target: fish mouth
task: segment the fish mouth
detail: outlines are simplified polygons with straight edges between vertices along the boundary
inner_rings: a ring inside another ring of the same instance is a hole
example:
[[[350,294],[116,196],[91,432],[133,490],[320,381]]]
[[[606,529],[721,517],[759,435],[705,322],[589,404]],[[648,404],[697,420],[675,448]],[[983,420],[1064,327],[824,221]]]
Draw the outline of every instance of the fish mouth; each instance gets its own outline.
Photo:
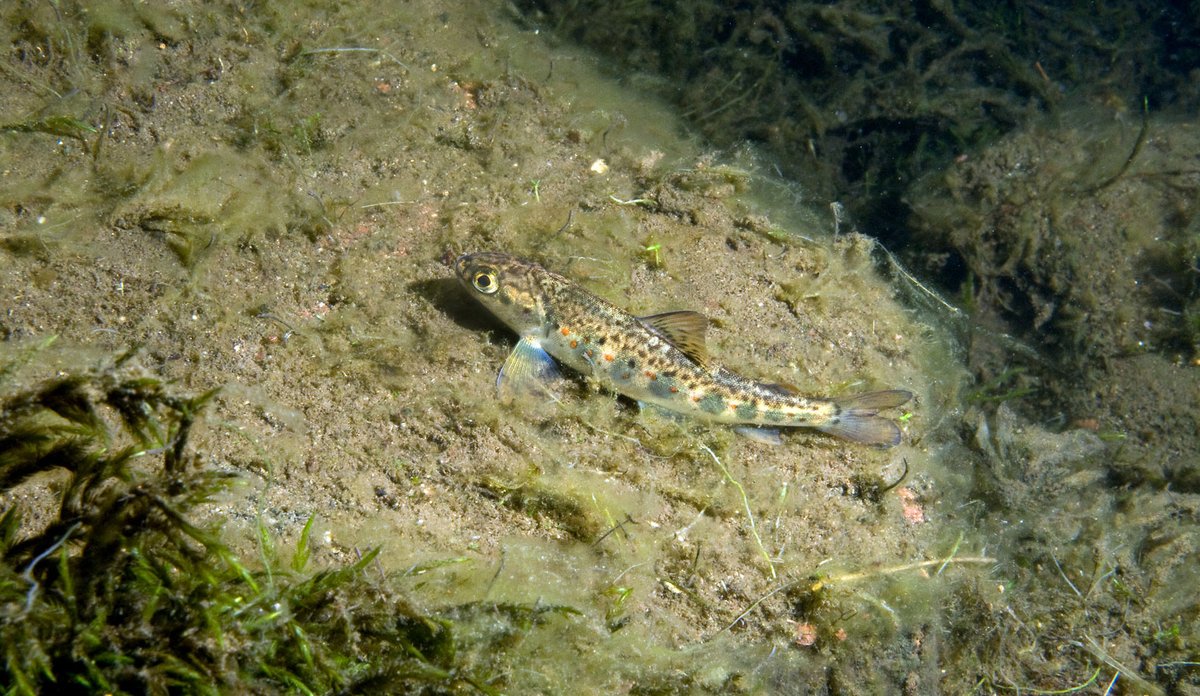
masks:
[[[453,263],[453,268],[456,275],[461,282],[465,283],[469,282],[467,276],[469,267],[473,259],[478,254],[474,253],[466,253],[457,257]]]

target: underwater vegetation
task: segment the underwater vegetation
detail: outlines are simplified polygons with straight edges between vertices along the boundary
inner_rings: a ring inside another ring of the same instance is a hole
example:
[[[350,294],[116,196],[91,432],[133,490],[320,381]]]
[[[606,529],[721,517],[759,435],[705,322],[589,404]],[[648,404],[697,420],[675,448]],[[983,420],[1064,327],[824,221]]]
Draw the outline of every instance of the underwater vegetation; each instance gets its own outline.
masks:
[[[290,554],[280,553],[272,536],[260,526],[259,557],[243,560],[221,540],[218,528],[192,523],[192,512],[232,483],[229,475],[202,465],[203,455],[189,447],[189,434],[214,391],[185,396],[155,377],[134,375],[119,362],[109,371],[54,379],[6,398],[0,408],[0,492],[9,503],[0,518],[0,680],[7,694],[69,693],[266,692],[443,693],[465,691],[493,693],[489,680],[466,666],[458,628],[487,615],[490,635],[511,637],[535,626],[546,616],[566,609],[482,602],[448,608],[444,616],[420,612],[397,589],[397,579],[368,576],[379,550],[367,551],[351,566],[328,569],[310,568],[312,518]],[[34,485],[53,492],[54,503],[27,510],[20,502]],[[482,632],[471,641],[484,654],[497,652]]]
[[[1078,111],[1011,135],[943,172],[925,177],[910,192],[911,228],[915,244],[902,255],[918,266],[936,269],[948,283],[958,273],[961,301],[975,327],[969,339],[972,365],[982,384],[1008,382],[993,395],[1021,396],[1044,417],[1068,426],[1087,426],[1112,439],[1129,434],[1147,448],[1178,452],[1181,471],[1195,447],[1195,367],[1200,356],[1197,310],[1200,305],[1200,174],[1190,162],[1197,138],[1188,122],[1144,112],[1140,119],[1121,123],[1092,112]],[[1174,490],[1194,489],[1176,472]]]
[[[899,233],[903,220],[894,213],[904,190],[920,175],[1028,123],[1030,117],[1055,110],[1074,91],[1120,110],[1148,95],[1158,109],[1168,103],[1193,109],[1200,97],[1189,74],[1200,53],[1196,12],[1149,2],[1108,3],[1104,5],[1047,3],[892,3],[869,0],[846,2],[623,2],[521,0],[522,20],[605,53],[627,80],[660,92],[680,106],[690,122],[715,144],[731,146],[745,140],[760,143],[783,172],[820,197],[844,201],[855,218],[877,235]]]

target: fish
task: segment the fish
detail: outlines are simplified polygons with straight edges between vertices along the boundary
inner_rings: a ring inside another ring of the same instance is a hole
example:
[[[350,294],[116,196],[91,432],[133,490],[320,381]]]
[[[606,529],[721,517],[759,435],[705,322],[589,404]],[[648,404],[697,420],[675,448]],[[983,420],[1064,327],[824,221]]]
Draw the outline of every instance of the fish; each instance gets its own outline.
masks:
[[[808,428],[858,443],[890,447],[901,442],[901,430],[893,420],[879,415],[879,411],[905,405],[913,396],[908,390],[892,389],[835,398],[804,397],[791,387],[749,379],[720,366],[711,358],[705,342],[709,319],[699,312],[683,310],[636,317],[540,264],[500,252],[463,253],[452,264],[458,280],[482,305],[517,334],[518,342],[501,367],[495,384],[502,395],[542,390],[549,395],[548,384],[560,376],[558,363],[594,380],[602,387],[658,409],[712,423],[727,424],[755,440],[779,445],[781,428]]]

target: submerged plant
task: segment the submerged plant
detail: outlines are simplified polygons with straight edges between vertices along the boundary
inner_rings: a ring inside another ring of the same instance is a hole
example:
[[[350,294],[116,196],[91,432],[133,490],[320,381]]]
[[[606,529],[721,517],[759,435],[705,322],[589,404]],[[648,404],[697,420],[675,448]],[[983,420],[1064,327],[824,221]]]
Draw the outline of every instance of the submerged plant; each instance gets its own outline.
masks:
[[[495,613],[495,608],[474,603],[451,609],[440,617],[420,613],[387,581],[368,580],[362,571],[376,558],[376,549],[345,569],[308,571],[311,518],[289,562],[280,561],[264,529],[263,568],[251,569],[219,538],[217,530],[189,522],[189,512],[229,484],[230,476],[205,469],[188,445],[189,431],[214,392],[182,397],[158,379],[109,373],[56,379],[0,402],[0,492],[9,502],[38,487],[58,492],[55,508],[30,516],[13,504],[0,517],[0,681],[9,695],[60,692],[114,693],[328,691],[446,693],[468,689],[490,694],[493,687],[464,668],[455,626],[479,612]],[[487,634],[474,632],[469,652],[489,654]],[[528,608],[515,630],[527,630],[544,611]]]

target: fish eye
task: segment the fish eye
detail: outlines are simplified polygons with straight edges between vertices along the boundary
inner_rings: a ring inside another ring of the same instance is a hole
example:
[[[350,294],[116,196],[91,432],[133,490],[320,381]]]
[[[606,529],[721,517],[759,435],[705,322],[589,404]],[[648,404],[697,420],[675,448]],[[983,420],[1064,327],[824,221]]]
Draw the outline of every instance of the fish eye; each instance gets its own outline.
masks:
[[[474,274],[472,282],[476,290],[485,294],[494,294],[498,289],[498,285],[495,273],[490,271],[481,271]]]

